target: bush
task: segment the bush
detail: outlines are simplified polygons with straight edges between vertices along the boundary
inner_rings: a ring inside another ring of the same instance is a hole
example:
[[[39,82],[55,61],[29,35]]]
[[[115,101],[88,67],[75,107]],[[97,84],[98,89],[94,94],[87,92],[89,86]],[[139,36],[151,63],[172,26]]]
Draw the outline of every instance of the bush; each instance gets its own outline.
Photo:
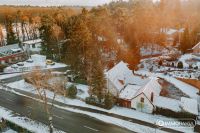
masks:
[[[158,65],[161,66],[162,66],[163,63],[162,60],[159,60]]]
[[[173,61],[171,65],[173,68],[175,66]]]
[[[178,62],[177,68],[183,69],[181,68],[183,68],[183,64],[180,60],[180,62]]]
[[[105,108],[105,105],[101,103],[98,102],[98,99],[92,96],[88,97],[85,99],[85,101],[88,105],[89,104],[103,108]]]
[[[105,107],[106,109],[110,109],[114,106],[115,102],[114,96],[112,94],[108,93],[107,95],[106,93],[105,99],[104,103],[105,101]]]
[[[96,97],[92,96],[86,98],[85,101],[88,105],[89,104],[100,107],[106,109],[110,109],[114,106],[115,102],[115,100],[113,96],[114,95],[108,94],[106,94],[105,99],[103,103],[100,103]]]
[[[198,66],[196,66],[193,68],[197,70],[198,68]]]
[[[77,94],[77,89],[75,85],[73,85],[69,87],[67,91],[68,96],[71,98],[75,98]]]
[[[190,63],[189,68],[189,69],[193,69],[193,67]]]
[[[87,83],[86,79],[75,78],[74,82],[80,84],[88,85],[87,84]]]
[[[7,66],[2,64],[0,64],[0,72],[3,72],[4,68],[8,67]]]
[[[167,109],[163,109],[163,108],[156,107],[156,110],[153,112],[156,114],[167,116],[167,117],[178,118],[183,119],[181,118],[188,119],[196,119],[196,116],[192,114],[185,112],[175,112],[171,110]]]

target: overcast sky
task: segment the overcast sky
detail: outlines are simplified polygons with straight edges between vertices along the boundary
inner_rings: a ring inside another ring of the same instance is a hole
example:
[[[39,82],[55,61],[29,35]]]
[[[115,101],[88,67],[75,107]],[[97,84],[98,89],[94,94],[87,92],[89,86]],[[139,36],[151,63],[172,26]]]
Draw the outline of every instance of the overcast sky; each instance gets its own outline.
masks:
[[[113,1],[111,0],[0,0],[0,4],[3,5],[25,5],[42,6],[48,6],[46,5],[50,6],[65,5],[73,5],[90,6],[94,6],[99,5]]]

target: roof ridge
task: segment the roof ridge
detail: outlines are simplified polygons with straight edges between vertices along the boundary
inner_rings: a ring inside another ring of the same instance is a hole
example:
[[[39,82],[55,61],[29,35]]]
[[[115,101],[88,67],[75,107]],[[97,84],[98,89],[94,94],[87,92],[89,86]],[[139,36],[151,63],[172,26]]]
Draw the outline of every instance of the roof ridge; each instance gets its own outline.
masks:
[[[199,44],[200,46],[200,41],[199,41],[192,49],[196,48]]]

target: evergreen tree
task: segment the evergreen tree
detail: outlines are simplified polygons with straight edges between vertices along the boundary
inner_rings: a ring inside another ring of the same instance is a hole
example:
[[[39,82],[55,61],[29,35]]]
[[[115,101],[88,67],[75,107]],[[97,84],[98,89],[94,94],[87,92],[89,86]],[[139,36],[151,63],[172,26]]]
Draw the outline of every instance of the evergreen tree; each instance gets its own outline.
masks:
[[[73,85],[69,87],[67,91],[69,93],[67,93],[70,98],[75,98],[77,94],[77,89],[75,85]]]
[[[181,69],[182,67],[183,69],[183,64],[180,60],[180,63],[179,61],[177,67]]]
[[[105,97],[105,106],[107,109],[111,109],[114,105],[115,104],[115,100],[113,95],[109,93],[107,93]]]
[[[8,45],[13,44],[18,42],[19,40],[16,39],[16,34],[14,33],[13,26],[13,20],[12,16],[8,15],[6,15],[5,18],[5,23],[7,38],[7,43]]]
[[[53,60],[53,52],[54,48],[53,50],[54,43],[51,38],[51,28],[53,25],[53,19],[52,17],[48,15],[44,15],[41,19],[41,27],[39,28],[40,34],[41,39],[43,40],[42,43],[43,43],[42,46],[42,52],[40,52],[48,57],[46,58],[52,58]]]
[[[97,97],[99,101],[99,102],[103,102],[101,101],[105,98],[106,90],[106,82],[104,73],[104,69],[100,59],[100,56],[97,52],[93,57],[91,61],[92,63],[92,65],[90,69],[91,70],[90,72],[89,83],[92,88],[92,94],[96,96],[97,96]]]
[[[181,41],[180,48],[183,53],[184,53],[188,52],[186,51],[191,48],[190,35],[188,27],[186,27],[182,36]]]
[[[66,38],[70,41],[68,41],[64,44],[65,54],[66,63],[70,65],[71,69],[76,76],[78,75],[79,78],[86,79],[87,75],[87,69],[88,63],[91,63],[88,60],[88,56],[86,56],[90,53],[89,50],[91,48],[92,42],[92,36],[90,31],[87,25],[87,20],[84,18],[87,17],[83,14],[80,15],[71,17],[71,19],[70,17],[66,26]]]

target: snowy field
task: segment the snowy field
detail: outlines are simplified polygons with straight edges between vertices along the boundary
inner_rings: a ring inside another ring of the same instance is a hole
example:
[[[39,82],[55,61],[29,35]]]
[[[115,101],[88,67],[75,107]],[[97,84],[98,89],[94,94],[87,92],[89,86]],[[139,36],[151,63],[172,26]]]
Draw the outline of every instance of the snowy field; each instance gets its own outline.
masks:
[[[65,104],[77,106],[90,108],[103,111],[110,113],[116,114],[128,117],[137,119],[148,122],[154,124],[159,120],[173,121],[177,121],[176,119],[172,118],[168,118],[163,116],[150,114],[144,113],[131,109],[120,107],[116,106],[111,109],[112,110],[107,110],[94,106],[87,104],[84,102],[77,99],[72,99],[61,96],[56,96],[56,101],[57,101],[61,102]],[[18,81],[8,84],[9,87],[23,90],[24,91],[30,92],[36,94],[36,92],[33,86],[25,82],[23,81],[25,80],[20,80],[22,81]],[[81,90],[83,91],[81,92],[87,92],[87,89],[88,87],[84,85],[77,85],[77,88]],[[194,130],[190,128],[177,128],[177,130],[191,132]],[[53,93],[47,90],[46,93],[47,91],[48,98],[52,98],[53,97]],[[83,93],[79,95],[77,96],[83,98],[87,97],[88,94]]]

